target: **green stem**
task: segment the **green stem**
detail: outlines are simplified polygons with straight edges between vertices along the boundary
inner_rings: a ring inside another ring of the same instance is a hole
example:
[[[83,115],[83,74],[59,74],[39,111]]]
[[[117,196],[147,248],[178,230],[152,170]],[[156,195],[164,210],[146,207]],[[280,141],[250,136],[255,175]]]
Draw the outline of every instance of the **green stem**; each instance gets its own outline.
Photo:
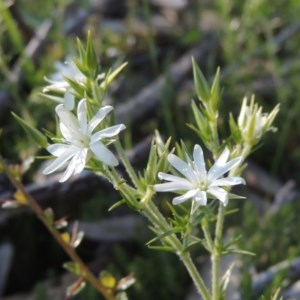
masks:
[[[211,298],[210,294],[191,257],[189,252],[184,251],[183,245],[178,239],[175,234],[171,234],[163,239],[175,250],[177,255],[185,266],[197,289],[199,293],[203,298],[205,300],[210,300]],[[171,230],[170,226],[152,201],[149,201],[147,206],[145,206],[142,213],[157,227],[160,232],[167,232]]]
[[[111,183],[125,196],[126,201],[129,206],[134,208],[142,214],[157,228],[159,232],[164,233],[170,232],[171,228],[170,226],[164,217],[160,212],[155,204],[151,200],[150,198],[143,203],[138,202],[134,193],[130,192],[131,187],[128,186],[117,172],[113,169],[108,169],[111,173],[110,177],[114,182]],[[205,300],[211,300],[210,294],[201,277],[194,263],[191,258],[189,253],[184,251],[184,247],[175,234],[171,234],[162,238],[174,251],[179,257],[185,266],[193,281],[199,293],[203,298]],[[151,189],[147,192],[151,193]],[[121,181],[124,184],[120,184]]]
[[[87,267],[78,255],[73,247],[69,243],[65,242],[60,233],[53,225],[48,222],[44,212],[35,200],[31,195],[27,193],[23,185],[20,180],[15,177],[10,170],[10,169],[0,157],[0,162],[9,178],[18,191],[21,193],[34,212],[40,219],[48,230],[56,240],[61,246],[70,258],[79,265],[83,275],[84,279],[91,283],[103,296],[106,300],[115,300],[115,298],[111,291],[106,289]]]
[[[213,251],[214,247],[214,243],[212,239],[207,220],[205,217],[201,220],[201,227],[204,234],[205,239],[210,252],[211,254]]]
[[[214,247],[213,252],[211,257],[212,265],[212,299],[215,300],[219,300],[220,298],[220,262],[221,254],[222,240],[222,236],[224,220],[224,215],[225,209],[222,203],[220,201],[219,206],[219,207],[216,226],[215,233]]]
[[[114,144],[121,160],[125,168],[127,173],[132,181],[132,182],[137,189],[141,190],[142,188],[141,184],[136,174],[136,173],[127,157],[127,156],[120,142],[118,141],[117,140]]]

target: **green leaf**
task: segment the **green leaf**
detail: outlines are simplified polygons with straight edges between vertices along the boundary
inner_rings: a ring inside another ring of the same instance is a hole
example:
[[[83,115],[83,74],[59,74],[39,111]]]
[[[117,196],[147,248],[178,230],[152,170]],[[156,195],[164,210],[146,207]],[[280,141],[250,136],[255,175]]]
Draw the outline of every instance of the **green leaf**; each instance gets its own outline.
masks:
[[[164,246],[154,246],[148,245],[149,248],[155,250],[161,251],[165,251],[174,253],[174,249],[172,247]]]
[[[110,84],[121,72],[125,67],[127,65],[127,61],[126,63],[124,63],[119,67],[111,73],[109,71],[105,79],[100,86],[101,88],[106,89]]]
[[[18,123],[22,126],[25,131],[33,140],[37,145],[43,148],[46,148],[48,144],[46,136],[45,136],[38,130],[30,125],[21,118],[14,113],[12,112],[13,117],[17,120]]]
[[[84,63],[85,61],[85,66],[88,68],[90,77],[95,80],[98,74],[98,62],[97,57],[94,46],[93,45],[90,30],[88,33],[87,39],[87,43]]]
[[[220,68],[218,67],[211,89],[211,98],[212,106],[214,111],[218,111],[220,100]]]
[[[70,272],[74,274],[79,276],[83,276],[83,273],[80,266],[77,262],[69,261],[71,262],[67,262],[63,264],[63,267],[66,269]]]
[[[127,202],[123,199],[119,201],[114,204],[113,205],[109,207],[108,211],[110,211],[121,205],[126,203]]]
[[[192,60],[192,61],[194,80],[195,86],[197,94],[200,100],[201,100],[204,102],[208,102],[210,98],[210,90],[209,85],[200,69],[197,64],[193,57]]]
[[[145,177],[147,184],[152,184],[154,183],[157,177],[157,147],[154,143],[154,141],[152,141],[152,144],[150,150],[149,157],[147,165],[145,172]]]
[[[60,104],[64,103],[64,99],[63,96],[57,96],[41,93],[39,93],[39,95],[53,101],[57,103],[61,103]]]

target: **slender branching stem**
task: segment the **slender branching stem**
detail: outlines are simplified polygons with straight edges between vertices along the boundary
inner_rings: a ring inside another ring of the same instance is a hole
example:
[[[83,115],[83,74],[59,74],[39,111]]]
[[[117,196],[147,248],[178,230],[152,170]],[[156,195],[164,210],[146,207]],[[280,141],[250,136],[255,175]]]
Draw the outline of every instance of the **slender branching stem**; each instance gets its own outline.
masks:
[[[121,184],[117,183],[124,181],[120,175],[113,169],[110,169],[111,174],[110,178],[113,180],[112,184],[125,196],[125,200],[129,206],[133,206],[151,222],[160,233],[166,233],[171,232],[171,228],[169,224],[165,218],[151,199],[147,199],[146,203],[139,203],[134,194],[129,192],[127,183]],[[175,234],[170,234],[162,238],[165,243],[172,248],[179,257],[185,266],[191,277],[199,293],[203,298],[205,300],[210,300],[211,298],[210,294],[201,277],[189,253],[185,251],[182,244]],[[127,163],[132,167],[129,161],[127,161],[126,166],[127,169]],[[121,148],[121,144],[118,146]]]
[[[51,234],[61,246],[68,256],[75,262],[79,265],[83,275],[84,279],[91,283],[103,296],[106,300],[115,300],[115,296],[113,294],[111,290],[105,288],[101,283],[88,268],[78,255],[73,247],[63,239],[59,231],[51,224],[47,220],[45,213],[35,200],[25,189],[25,188],[19,179],[16,178],[4,161],[0,157],[0,162],[3,167],[5,172],[10,179],[13,184],[26,200],[28,204],[34,212],[40,219]]]
[[[132,181],[132,182],[137,189],[142,189],[141,183],[140,182],[133,167],[132,166],[120,142],[117,140],[114,144],[121,160],[125,168],[127,173]]]

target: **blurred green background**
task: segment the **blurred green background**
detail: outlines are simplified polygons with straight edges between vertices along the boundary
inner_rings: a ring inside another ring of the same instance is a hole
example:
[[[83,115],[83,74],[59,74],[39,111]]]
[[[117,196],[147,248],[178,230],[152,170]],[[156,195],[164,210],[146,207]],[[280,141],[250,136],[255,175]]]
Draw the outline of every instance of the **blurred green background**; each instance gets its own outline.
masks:
[[[101,0],[45,0],[41,3],[33,0],[0,1],[0,126],[2,130],[0,149],[2,156],[12,163],[29,163],[31,156],[46,154],[35,147],[12,117],[10,111],[15,112],[33,125],[51,131],[55,130],[54,103],[42,96],[41,91],[45,83],[44,76],[49,77],[55,70],[55,63],[76,55],[76,36],[85,41],[87,30],[91,31],[101,66],[105,71],[126,61],[128,65],[111,87],[106,98],[117,107],[136,97],[147,87],[152,94],[155,105],[138,120],[130,120],[130,113],[126,118],[127,131],[123,137],[123,142],[129,150],[150,135],[157,127],[164,137],[172,136],[173,140],[184,139],[189,145],[198,142],[197,136],[185,125],[193,120],[189,104],[191,99],[195,98],[191,69],[183,74],[177,83],[172,80],[172,67],[181,58],[205,49],[205,54],[198,61],[207,79],[212,79],[217,68],[221,66],[221,84],[224,88],[220,120],[224,138],[228,129],[226,124],[230,112],[237,116],[244,96],[256,95],[256,99],[267,112],[280,102],[280,112],[275,122],[278,131],[267,135],[262,146],[254,152],[250,159],[270,181],[277,184],[275,191],[266,186],[262,188],[255,183],[249,183],[249,188],[260,200],[251,202],[252,193],[244,202],[233,203],[232,208],[239,208],[239,212],[229,219],[227,226],[236,234],[242,234],[241,247],[257,254],[253,257],[240,257],[246,270],[252,268],[257,271],[262,271],[283,260],[296,258],[300,255],[299,232],[299,196],[297,190],[300,177],[300,99],[300,63],[299,56],[300,34],[300,2],[296,0],[283,1],[251,0],[245,1],[223,0],[208,1],[202,0],[114,0],[109,1]],[[65,257],[34,217],[26,212],[11,216],[0,224],[0,244],[9,241],[14,247],[14,258],[3,294],[8,295],[31,291],[35,286],[34,299],[49,299],[48,290],[41,282],[47,279],[55,280],[62,271],[60,267]],[[128,242],[109,243],[104,265],[120,277],[134,271],[138,282],[130,290],[131,299],[186,299],[190,286],[189,278],[175,257],[170,254],[152,251],[143,246],[151,237],[137,234],[135,239]],[[68,214],[71,219],[92,221],[111,217],[106,208],[118,197],[107,188],[104,192],[96,188],[94,192],[73,207],[67,203],[63,209],[56,202],[53,208],[59,215]],[[41,160],[35,160],[25,175],[24,184],[45,184],[48,180],[40,174]],[[264,292],[266,299],[279,287],[286,288],[297,279],[289,280],[285,274],[279,274]],[[95,258],[99,244],[88,240],[79,251],[89,262]],[[251,292],[251,279],[246,271],[242,276],[241,292],[244,299],[256,299]],[[7,179],[0,177],[0,193],[4,194],[11,189]],[[277,211],[270,213],[279,191],[283,203]],[[89,287],[82,299],[99,299]],[[125,207],[112,213],[117,216],[130,213]],[[203,253],[195,253],[199,262],[205,260]],[[143,168],[144,161],[140,158],[136,168]],[[151,85],[163,78],[165,85]],[[288,191],[283,190],[287,183],[294,184]],[[7,214],[1,208],[0,214]]]

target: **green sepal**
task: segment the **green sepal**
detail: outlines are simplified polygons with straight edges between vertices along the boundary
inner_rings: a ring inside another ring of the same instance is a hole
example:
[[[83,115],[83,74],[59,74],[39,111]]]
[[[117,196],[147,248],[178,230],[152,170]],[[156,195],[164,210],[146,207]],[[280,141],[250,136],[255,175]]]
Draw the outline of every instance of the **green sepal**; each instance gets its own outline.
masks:
[[[233,117],[232,113],[230,113],[229,118],[229,128],[230,126],[231,137],[236,144],[240,144],[242,141],[242,137],[240,129],[237,124]]]
[[[153,182],[155,182],[157,175],[157,158],[158,160],[157,153],[157,147],[154,143],[154,141],[152,141],[152,144],[150,150],[149,157],[147,165],[145,172],[145,179],[147,184],[153,184]]]
[[[197,64],[194,58],[192,58],[193,73],[195,86],[197,94],[200,100],[204,102],[208,102],[210,98],[210,90],[209,85],[200,69]]]
[[[67,77],[64,77],[64,79],[68,82],[71,87],[79,97],[80,98],[84,98],[85,96],[85,87],[81,84],[76,81],[71,79]]]
[[[48,144],[46,136],[42,134],[39,130],[33,127],[26,122],[21,118],[18,116],[13,112],[12,113],[13,116],[22,127],[25,131],[33,140],[37,145],[43,148],[46,148]]]

